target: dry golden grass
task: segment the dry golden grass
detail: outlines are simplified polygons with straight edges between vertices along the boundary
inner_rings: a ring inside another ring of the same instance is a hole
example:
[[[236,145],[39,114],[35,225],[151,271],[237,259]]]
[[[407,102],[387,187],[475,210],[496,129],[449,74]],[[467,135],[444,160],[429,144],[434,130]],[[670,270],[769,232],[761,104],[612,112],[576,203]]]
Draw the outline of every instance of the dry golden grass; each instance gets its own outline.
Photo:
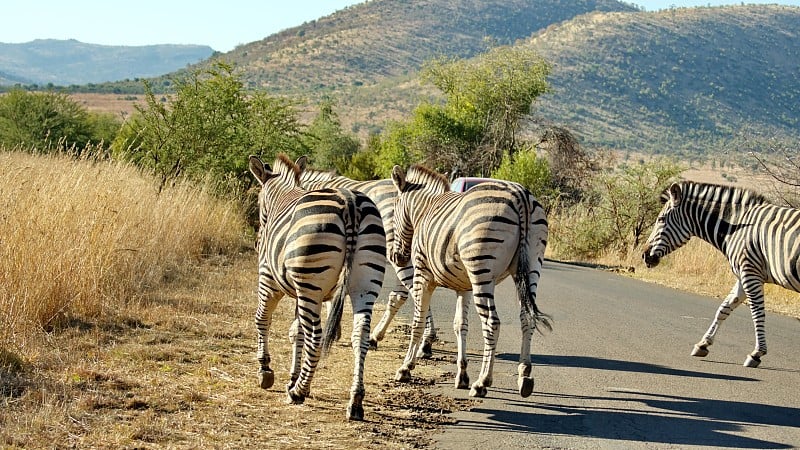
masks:
[[[228,252],[242,244],[244,225],[239,212],[233,203],[216,200],[201,188],[187,184],[178,185],[159,194],[153,181],[126,164],[71,159],[65,156],[34,156],[26,153],[0,152],[0,166],[5,170],[0,185],[1,216],[0,223],[0,342],[24,347],[24,336],[36,330],[49,330],[71,316],[96,317],[114,312],[141,292],[159,285],[162,281],[201,256]]]
[[[281,302],[269,337],[277,385],[266,391],[257,387],[255,313],[256,255],[242,243],[243,223],[237,208],[186,185],[155,194],[154,182],[123,163],[76,161],[63,157],[0,153],[6,177],[0,182],[0,198],[4,203],[0,220],[0,290],[0,334],[0,448],[395,448],[424,447],[429,443],[431,430],[450,420],[444,414],[471,403],[425,393],[424,386],[446,376],[435,361],[419,363],[413,385],[390,382],[409,342],[401,319],[378,350],[369,352],[366,364],[366,421],[352,424],[344,418],[354,361],[348,344],[336,345],[318,369],[305,405],[286,405],[283,385],[288,381],[289,356],[288,329],[294,309],[291,300]],[[342,329],[347,337],[353,324],[345,318]]]

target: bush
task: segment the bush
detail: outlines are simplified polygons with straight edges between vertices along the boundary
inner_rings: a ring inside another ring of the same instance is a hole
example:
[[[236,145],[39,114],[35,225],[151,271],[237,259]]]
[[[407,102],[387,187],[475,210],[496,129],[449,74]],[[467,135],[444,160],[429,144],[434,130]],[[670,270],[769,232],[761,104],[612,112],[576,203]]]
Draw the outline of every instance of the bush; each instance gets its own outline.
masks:
[[[521,184],[531,191],[534,196],[548,208],[557,195],[551,181],[552,177],[548,161],[544,158],[538,157],[535,148],[528,147],[519,151],[513,156],[504,155],[500,165],[496,170],[492,172],[491,177],[516,182]]]
[[[13,148],[46,152],[66,149],[78,154],[82,152],[86,147],[104,141],[110,143],[120,124],[111,116],[91,114],[82,106],[63,93],[47,92],[29,92],[19,89],[14,89],[0,97],[0,146],[8,149]]]

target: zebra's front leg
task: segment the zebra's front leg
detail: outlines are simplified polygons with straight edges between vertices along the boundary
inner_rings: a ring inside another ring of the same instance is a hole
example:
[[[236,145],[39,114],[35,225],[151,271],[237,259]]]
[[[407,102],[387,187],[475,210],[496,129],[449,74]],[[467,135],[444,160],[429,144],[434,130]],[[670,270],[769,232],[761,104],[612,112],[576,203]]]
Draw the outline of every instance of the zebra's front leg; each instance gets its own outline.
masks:
[[[353,379],[350,394],[350,400],[347,409],[347,416],[348,420],[364,420],[364,415],[363,400],[365,395],[364,378],[364,374],[365,360],[369,346],[369,336],[371,316],[371,310],[364,312],[355,314],[353,321],[353,331],[351,337],[351,342],[354,358],[354,366]],[[353,304],[353,311],[365,311],[364,305],[357,305]],[[374,298],[370,298],[370,302],[374,302]]]
[[[322,340],[321,307],[322,299],[313,299],[306,296],[304,300],[298,300],[298,335],[303,336],[303,353],[300,372],[296,382],[287,391],[287,402],[293,404],[302,404],[310,392],[310,385],[321,355]]]
[[[698,357],[706,357],[709,353],[708,347],[713,344],[716,334],[721,324],[732,312],[736,308],[745,300],[746,296],[741,283],[737,280],[727,297],[720,305],[713,321],[701,340],[695,345],[691,355]]]
[[[754,326],[756,344],[754,351],[747,356],[743,365],[747,367],[755,368],[759,366],[761,362],[761,357],[767,354],[767,348],[765,330],[765,316],[763,283],[750,283],[751,289],[748,289],[747,296],[750,306],[751,315]]]
[[[432,344],[436,337],[436,333],[434,325],[432,313],[430,308],[427,310],[425,330],[422,338],[423,342],[416,357],[426,359],[432,358],[433,354],[432,351]]]
[[[398,310],[405,303],[408,296],[408,291],[402,285],[398,285],[389,295],[389,297],[386,310],[385,310],[381,319],[369,338],[369,344],[371,349],[377,349],[379,341],[383,340],[389,325],[394,318]]]
[[[466,305],[468,296],[471,296],[471,292],[458,292],[457,294],[455,315],[454,316],[453,327],[457,342],[457,373],[455,379],[455,385],[457,389],[469,389],[469,377],[467,372],[466,341],[468,329],[468,311]]]
[[[270,367],[271,357],[270,359],[268,340],[273,314],[282,295],[278,291],[271,288],[267,285],[269,277],[261,273],[259,277],[258,295],[259,303],[255,317],[255,323],[258,335],[257,359],[259,364],[258,384],[263,389],[268,389],[274,385],[274,372]]]
[[[479,286],[473,293],[475,305],[482,322],[482,331],[484,339],[484,351],[481,372],[477,381],[473,383],[471,390],[469,395],[475,397],[484,397],[488,394],[488,389],[492,384],[493,365],[496,348],[497,339],[499,335],[500,321],[495,308],[494,295],[494,282]]]
[[[414,278],[414,285],[411,293],[411,297],[414,301],[414,315],[412,323],[411,339],[407,353],[403,363],[396,373],[395,380],[401,382],[409,382],[411,379],[411,372],[415,365],[416,356],[422,341],[422,336],[424,331],[423,312],[429,309],[431,295],[433,291],[433,287],[425,280],[418,270]]]

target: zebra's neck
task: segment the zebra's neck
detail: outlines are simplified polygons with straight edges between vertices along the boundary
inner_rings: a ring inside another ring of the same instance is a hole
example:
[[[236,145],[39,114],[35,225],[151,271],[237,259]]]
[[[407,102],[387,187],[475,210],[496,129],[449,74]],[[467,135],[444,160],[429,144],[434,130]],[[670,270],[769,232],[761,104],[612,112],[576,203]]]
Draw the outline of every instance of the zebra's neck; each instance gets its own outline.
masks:
[[[687,194],[683,201],[683,206],[691,218],[690,222],[693,234],[709,243],[724,252],[730,235],[748,225],[743,217],[754,207],[762,204],[766,201],[759,195],[747,190],[725,186],[698,184],[691,184],[683,191]]]

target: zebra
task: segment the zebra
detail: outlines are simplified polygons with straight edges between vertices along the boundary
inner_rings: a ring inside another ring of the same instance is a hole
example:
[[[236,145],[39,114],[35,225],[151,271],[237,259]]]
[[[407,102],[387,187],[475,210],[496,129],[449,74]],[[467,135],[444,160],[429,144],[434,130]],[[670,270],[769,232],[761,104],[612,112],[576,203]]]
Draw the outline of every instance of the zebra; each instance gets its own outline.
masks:
[[[259,386],[267,390],[274,384],[274,375],[269,366],[268,335],[273,313],[284,294],[296,299],[296,318],[289,336],[294,336],[293,357],[290,381],[287,386],[288,403],[301,404],[310,391],[310,384],[320,357],[329,350],[341,320],[345,297],[350,297],[354,317],[351,343],[354,355],[354,371],[347,414],[349,420],[363,420],[364,368],[373,306],[382,286],[386,260],[385,235],[379,213],[374,203],[364,194],[344,189],[305,190],[300,187],[299,174],[306,161],[303,156],[294,164],[285,154],[279,154],[272,168],[255,156],[250,156],[249,169],[261,186],[259,195],[258,282],[258,307],[255,320],[258,333]],[[320,315],[323,301],[333,301],[323,337]]]
[[[511,275],[517,287],[522,335],[518,374],[519,395],[527,398],[533,391],[530,351],[532,332],[540,326],[551,329],[550,317],[539,310],[536,304],[536,294],[542,268],[548,235],[548,226],[545,211],[528,190],[515,182],[488,182],[477,185],[465,193],[451,192],[444,176],[422,165],[412,165],[406,173],[398,166],[393,167],[392,178],[398,193],[395,203],[394,229],[395,235],[389,259],[400,265],[406,265],[413,258],[414,273],[411,294],[415,307],[411,341],[403,363],[396,373],[395,381],[406,382],[410,380],[422,332],[421,313],[428,310],[432,292],[438,285],[457,292],[456,316],[453,327],[458,340],[456,387],[463,390],[470,386],[466,369],[467,301],[471,296],[482,322],[484,345],[482,367],[478,380],[471,385],[470,396],[485,397],[491,384],[496,344],[499,333],[499,318],[495,308],[495,284]]]
[[[337,175],[330,171],[322,171],[305,167],[300,176],[301,185],[305,188],[310,189],[337,187],[360,191],[367,195],[377,206],[382,217],[388,248],[391,244],[394,234],[393,222],[394,212],[394,202],[397,192],[391,179],[360,181],[354,180],[344,176]],[[413,274],[413,268],[409,266],[398,266],[392,262],[398,281],[390,293],[385,312],[370,336],[370,347],[375,349],[384,337],[388,327],[398,311],[406,301]],[[418,357],[428,358],[432,357],[432,342],[437,338],[432,315],[428,310],[425,331],[423,335],[423,344],[420,348]]]
[[[765,327],[764,283],[772,283],[800,293],[800,210],[771,204],[761,195],[751,190],[721,185],[683,181],[671,185],[660,197],[664,205],[645,244],[643,258],[647,268],[656,267],[662,258],[688,242],[692,236],[697,236],[712,245],[726,256],[737,281],[718,309],[710,326],[702,338],[693,348],[692,356],[707,357],[720,325],[744,299],[748,300],[755,331],[755,348],[746,358],[743,366],[757,368],[767,351]]]

